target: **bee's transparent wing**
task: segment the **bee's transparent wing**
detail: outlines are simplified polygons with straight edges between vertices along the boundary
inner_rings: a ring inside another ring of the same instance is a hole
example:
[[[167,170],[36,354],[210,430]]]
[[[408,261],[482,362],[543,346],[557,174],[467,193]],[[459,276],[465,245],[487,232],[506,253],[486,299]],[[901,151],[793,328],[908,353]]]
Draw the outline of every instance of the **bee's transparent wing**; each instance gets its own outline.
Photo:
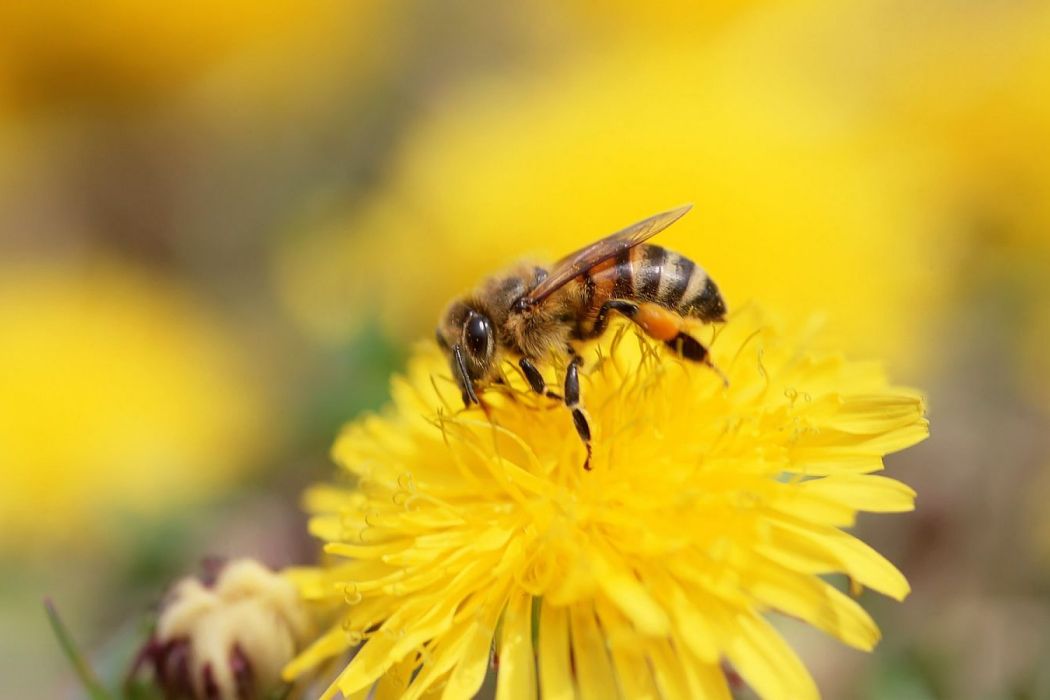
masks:
[[[690,203],[681,207],[651,216],[585,247],[563,258],[554,264],[547,277],[524,297],[523,301],[530,306],[539,303],[573,279],[599,264],[645,241],[668,227],[684,215],[693,207]]]

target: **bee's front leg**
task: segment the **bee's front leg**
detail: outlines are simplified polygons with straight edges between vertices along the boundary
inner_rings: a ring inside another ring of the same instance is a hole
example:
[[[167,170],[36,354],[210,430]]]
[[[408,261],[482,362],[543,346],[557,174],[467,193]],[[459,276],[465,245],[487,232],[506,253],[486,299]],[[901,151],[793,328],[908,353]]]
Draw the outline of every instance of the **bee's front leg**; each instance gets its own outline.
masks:
[[[581,357],[574,353],[567,369],[564,385],[564,397],[565,405],[570,409],[575,427],[586,449],[586,458],[584,464],[584,469],[590,471],[590,463],[592,454],[590,426],[580,404],[579,368],[583,361]]]
[[[519,366],[522,370],[532,390],[537,393],[553,399],[560,400],[562,397],[554,392],[547,390],[544,378],[541,373],[532,361],[523,356],[519,361]]]

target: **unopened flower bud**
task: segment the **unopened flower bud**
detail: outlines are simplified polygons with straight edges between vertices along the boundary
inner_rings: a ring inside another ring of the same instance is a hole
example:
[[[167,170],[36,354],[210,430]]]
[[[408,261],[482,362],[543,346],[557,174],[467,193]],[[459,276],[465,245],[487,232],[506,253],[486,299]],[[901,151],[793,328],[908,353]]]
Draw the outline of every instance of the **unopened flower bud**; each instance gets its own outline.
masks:
[[[211,583],[192,577],[183,579],[174,586],[160,615],[155,634],[143,651],[143,660],[152,663],[157,682],[168,697],[233,700],[265,697],[280,684],[280,670],[297,652],[310,633],[310,618],[292,583],[281,575],[250,559],[241,559],[225,563]]]

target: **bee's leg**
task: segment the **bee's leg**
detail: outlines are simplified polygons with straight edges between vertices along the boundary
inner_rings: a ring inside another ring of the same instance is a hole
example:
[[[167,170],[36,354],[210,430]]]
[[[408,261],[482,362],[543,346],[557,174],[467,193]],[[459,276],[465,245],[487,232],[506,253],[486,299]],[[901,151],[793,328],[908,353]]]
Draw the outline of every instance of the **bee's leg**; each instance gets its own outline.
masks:
[[[554,392],[547,390],[544,378],[536,366],[527,357],[522,357],[518,363],[533,391],[537,393],[560,401],[562,397]]]
[[[650,337],[662,341],[681,357],[693,361],[703,363],[719,374],[725,384],[729,385],[727,378],[711,361],[706,347],[696,339],[682,330],[683,319],[678,313],[652,302],[635,303],[630,301],[613,299],[605,303],[600,309],[595,325],[596,335],[603,331],[606,323],[608,311],[613,310],[617,311],[633,321]]]
[[[566,406],[570,409],[575,427],[586,449],[586,458],[584,464],[584,470],[590,470],[590,462],[592,454],[590,425],[580,406],[579,366],[584,362],[581,357],[573,352],[573,356],[567,369],[564,386],[564,399]]]
[[[603,303],[598,312],[594,324],[590,332],[589,337],[595,338],[600,336],[604,333],[609,321],[609,313],[613,311],[617,311],[626,317],[633,320],[637,315],[639,311],[639,305],[631,301],[622,299],[612,299]]]
[[[545,393],[546,387],[545,380],[540,372],[532,362],[527,357],[522,357],[519,361],[519,366],[522,370],[530,386],[534,392],[541,394]]]
[[[688,360],[705,364],[718,374],[728,387],[728,378],[711,361],[707,348],[695,338],[683,332],[679,332],[675,337],[665,341],[668,346],[678,355]]]
[[[708,357],[708,352],[705,346],[693,337],[680,331],[675,337],[665,341],[668,346],[677,354],[685,359],[697,362],[706,362]]]

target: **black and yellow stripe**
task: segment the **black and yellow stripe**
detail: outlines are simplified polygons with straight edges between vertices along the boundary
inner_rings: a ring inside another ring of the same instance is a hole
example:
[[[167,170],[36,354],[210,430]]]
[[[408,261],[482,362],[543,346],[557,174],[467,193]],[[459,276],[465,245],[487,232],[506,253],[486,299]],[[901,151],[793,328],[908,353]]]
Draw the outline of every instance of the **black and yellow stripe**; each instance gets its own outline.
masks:
[[[595,267],[582,277],[587,289],[586,299],[590,307],[595,309],[609,299],[622,299],[640,302],[653,302],[686,316],[694,316],[707,321],[720,320],[725,312],[725,306],[717,287],[704,270],[687,258],[659,246],[643,244],[624,251],[613,258]]]
[[[684,307],[685,295],[694,276],[698,274],[698,266],[687,258],[676,253],[669,251],[666,258],[666,268],[665,277],[660,286],[657,301],[668,308],[681,312]],[[699,274],[706,276],[701,270]]]

